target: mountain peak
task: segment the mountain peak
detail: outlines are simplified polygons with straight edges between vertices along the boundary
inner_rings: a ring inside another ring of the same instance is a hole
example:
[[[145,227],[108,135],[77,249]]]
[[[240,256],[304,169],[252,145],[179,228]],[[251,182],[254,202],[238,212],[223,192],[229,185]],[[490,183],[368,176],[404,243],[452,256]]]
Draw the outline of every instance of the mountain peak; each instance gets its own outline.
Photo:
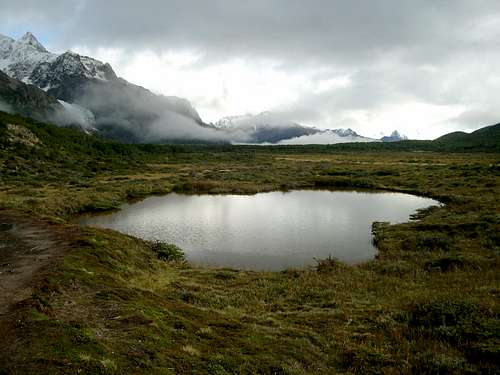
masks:
[[[22,36],[19,40],[20,43],[29,45],[33,47],[37,50],[41,52],[48,52],[45,48],[32,33],[28,31]]]
[[[34,42],[38,43],[38,41],[36,37],[32,33],[28,31],[18,40],[25,42]]]
[[[337,129],[333,129],[332,132],[333,132],[340,136],[345,137],[359,137],[359,135],[353,130],[349,128],[345,129],[346,128],[341,128]]]
[[[396,137],[401,137],[399,132],[396,130],[394,130],[391,134],[391,136]]]
[[[395,142],[399,141],[406,140],[409,138],[404,135],[403,135],[396,130],[394,130],[391,134],[390,136],[384,136],[380,139],[384,142]]]

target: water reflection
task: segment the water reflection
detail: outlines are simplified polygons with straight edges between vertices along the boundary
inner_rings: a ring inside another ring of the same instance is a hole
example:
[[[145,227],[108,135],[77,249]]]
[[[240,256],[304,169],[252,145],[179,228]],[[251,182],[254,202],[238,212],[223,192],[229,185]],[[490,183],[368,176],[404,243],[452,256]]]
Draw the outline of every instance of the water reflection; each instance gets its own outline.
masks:
[[[83,218],[81,224],[108,228],[149,240],[160,240],[175,244],[182,248],[191,262],[198,264],[260,270],[279,270],[290,267],[300,267],[315,264],[315,260],[332,256],[349,263],[356,263],[372,259],[377,252],[371,243],[371,224],[375,221],[405,222],[417,209],[439,204],[435,200],[399,193],[371,193],[363,192],[302,190],[289,192],[273,192],[254,195],[190,195],[170,194],[160,197],[152,197],[137,203],[124,205],[120,211],[110,214]]]

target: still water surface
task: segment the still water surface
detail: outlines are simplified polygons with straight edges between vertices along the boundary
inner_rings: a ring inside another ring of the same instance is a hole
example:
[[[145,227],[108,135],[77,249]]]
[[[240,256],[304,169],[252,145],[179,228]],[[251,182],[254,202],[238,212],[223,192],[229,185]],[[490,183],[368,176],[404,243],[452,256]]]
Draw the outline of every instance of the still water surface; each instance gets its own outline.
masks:
[[[380,192],[322,191],[303,190],[288,192],[272,192],[253,195],[183,195],[174,193],[159,197],[151,197],[137,203],[123,205],[120,211],[109,214],[81,218],[80,224],[108,228],[148,240],[159,240],[178,245],[185,251],[187,259],[195,264],[258,270],[279,270],[316,264],[315,259],[323,259],[332,256],[349,263],[357,263],[372,259],[377,252],[372,244],[371,226],[374,221],[388,221],[392,223],[406,222],[417,209],[439,204],[436,200],[400,193]]]

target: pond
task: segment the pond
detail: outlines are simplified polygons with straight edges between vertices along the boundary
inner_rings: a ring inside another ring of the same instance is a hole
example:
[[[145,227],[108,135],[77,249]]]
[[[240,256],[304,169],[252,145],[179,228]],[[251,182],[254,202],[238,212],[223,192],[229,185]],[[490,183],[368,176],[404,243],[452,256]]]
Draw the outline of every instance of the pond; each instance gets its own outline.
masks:
[[[297,268],[316,264],[316,259],[324,259],[331,256],[348,263],[353,264],[373,259],[377,251],[372,243],[371,226],[374,221],[387,221],[393,223],[407,222],[417,209],[440,204],[434,200],[407,194],[387,192],[373,192],[300,190],[288,192],[272,192],[253,195],[185,195],[173,193],[164,196],[148,198],[137,203],[124,204],[118,212],[84,217],[79,221],[81,225],[108,228],[148,240],[158,240],[175,244],[184,250],[187,258],[193,264],[256,270],[282,270],[288,268]]]

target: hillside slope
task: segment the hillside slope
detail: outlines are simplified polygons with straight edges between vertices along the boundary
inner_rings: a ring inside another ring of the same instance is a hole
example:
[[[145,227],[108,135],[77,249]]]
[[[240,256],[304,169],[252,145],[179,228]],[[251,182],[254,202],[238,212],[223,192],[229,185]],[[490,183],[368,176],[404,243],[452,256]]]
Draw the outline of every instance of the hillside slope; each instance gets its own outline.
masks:
[[[0,70],[0,110],[7,110],[43,121],[50,121],[58,111],[63,111],[63,107],[56,99],[34,85],[28,85],[15,79],[11,78]]]
[[[485,149],[500,150],[500,122],[499,124],[483,127],[471,133],[459,132],[455,132],[447,134],[435,140],[435,143],[448,147],[459,148],[466,150],[480,147]]]

